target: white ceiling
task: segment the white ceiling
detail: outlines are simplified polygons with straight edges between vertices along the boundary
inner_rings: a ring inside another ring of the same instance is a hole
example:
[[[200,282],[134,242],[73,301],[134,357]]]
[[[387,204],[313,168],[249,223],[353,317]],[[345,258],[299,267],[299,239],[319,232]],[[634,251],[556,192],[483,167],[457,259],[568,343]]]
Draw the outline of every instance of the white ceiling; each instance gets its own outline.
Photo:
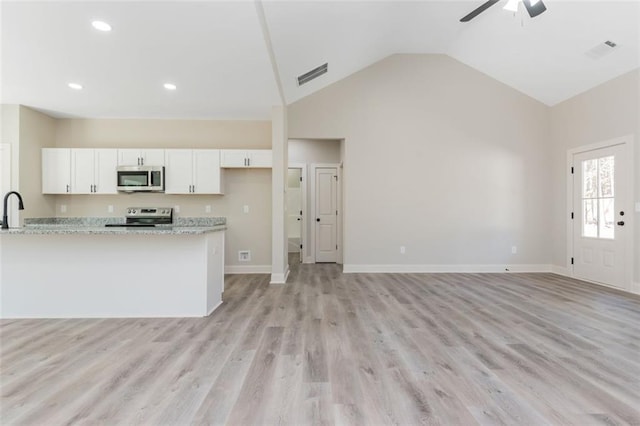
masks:
[[[640,0],[614,1],[578,1],[544,0],[548,11],[531,20],[521,6],[517,15],[502,9],[504,0],[470,22],[460,24],[459,19],[485,1],[317,1],[263,1],[266,32],[254,1],[144,2],[109,1],[105,2],[29,1],[1,2],[1,102],[28,105],[56,116],[245,119],[269,119],[271,106],[281,102],[265,35],[269,35],[286,102],[290,103],[395,53],[445,53],[551,106],[608,80],[640,66]],[[297,87],[296,76],[328,61],[329,72],[305,86]],[[595,61],[584,52],[610,39],[620,46],[611,53]],[[93,19],[108,21],[114,28],[110,33],[98,33],[90,24]],[[164,82],[175,82],[179,89],[170,93],[161,87]],[[81,92],[68,89],[68,82],[77,82],[85,86]]]

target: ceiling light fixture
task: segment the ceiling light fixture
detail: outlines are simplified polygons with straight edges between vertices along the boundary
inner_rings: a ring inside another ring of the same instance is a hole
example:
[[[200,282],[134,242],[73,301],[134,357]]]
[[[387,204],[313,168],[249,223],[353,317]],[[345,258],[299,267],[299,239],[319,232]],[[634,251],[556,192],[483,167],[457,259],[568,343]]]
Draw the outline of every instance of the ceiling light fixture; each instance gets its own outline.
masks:
[[[518,10],[519,0],[508,0],[508,1],[504,7],[503,9],[506,10],[513,12],[517,12]]]
[[[111,31],[112,27],[107,23],[102,21],[94,21],[93,20],[92,25],[95,29],[103,32],[107,32]]]
[[[68,83],[68,87],[75,90],[82,90],[83,88],[84,87],[80,84],[76,83]]]
[[[530,4],[531,6],[535,6],[539,1],[540,0],[530,0]]]
[[[175,84],[169,83],[165,83],[164,86],[164,88],[168,90],[172,90],[172,91],[177,89],[177,86]]]

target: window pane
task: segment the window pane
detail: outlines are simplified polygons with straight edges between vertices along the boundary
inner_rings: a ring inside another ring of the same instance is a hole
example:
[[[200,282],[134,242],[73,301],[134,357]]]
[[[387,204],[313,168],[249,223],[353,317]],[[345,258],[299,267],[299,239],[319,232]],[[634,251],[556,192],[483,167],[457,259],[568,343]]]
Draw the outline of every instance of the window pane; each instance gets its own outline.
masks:
[[[600,192],[599,197],[614,197],[614,156],[609,156],[598,159],[599,163],[599,176],[600,180],[599,185]]]
[[[595,198],[599,195],[597,195],[598,159],[593,159],[591,160],[587,160],[582,162],[583,190],[583,194],[582,198]]]
[[[598,238],[598,200],[583,200],[583,218],[582,235],[585,237],[591,237]]]
[[[614,211],[615,213],[614,198],[606,198],[604,199],[600,199],[599,212],[600,213],[599,220],[599,234],[600,238],[614,239]]]

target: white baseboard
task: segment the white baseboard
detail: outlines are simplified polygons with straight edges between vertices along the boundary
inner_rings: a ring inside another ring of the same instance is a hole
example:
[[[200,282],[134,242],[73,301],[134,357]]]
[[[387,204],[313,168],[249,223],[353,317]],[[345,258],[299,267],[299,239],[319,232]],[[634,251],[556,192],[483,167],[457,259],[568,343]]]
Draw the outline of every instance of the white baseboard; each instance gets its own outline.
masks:
[[[285,273],[272,273],[271,275],[271,279],[270,284],[285,284],[289,275],[290,271],[288,264]]]
[[[226,265],[224,270],[225,274],[267,274],[271,273],[271,265]]]
[[[207,314],[206,316],[208,316],[219,307],[221,306],[223,302],[221,301],[213,307]]]
[[[552,265],[548,264],[496,265],[396,265],[374,265],[352,264],[345,264],[343,268],[343,273],[545,273],[552,272]]]
[[[565,267],[556,265],[552,265],[551,268],[551,272],[555,274],[567,277],[572,277],[571,271],[570,268]]]

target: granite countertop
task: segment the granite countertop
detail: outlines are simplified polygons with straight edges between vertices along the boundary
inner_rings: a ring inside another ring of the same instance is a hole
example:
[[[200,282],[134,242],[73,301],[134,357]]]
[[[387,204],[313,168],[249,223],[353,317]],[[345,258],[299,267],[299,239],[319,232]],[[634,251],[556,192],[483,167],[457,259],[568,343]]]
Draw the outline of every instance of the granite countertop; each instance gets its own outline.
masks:
[[[213,232],[218,232],[226,229],[226,217],[207,217],[205,218],[177,218],[172,225],[160,225],[153,227],[106,227],[105,224],[121,224],[125,221],[120,218],[47,218],[25,219],[25,226],[21,228],[11,228],[7,230],[0,230],[0,235],[6,234],[29,235],[53,235],[74,234],[97,235],[198,235]]]

